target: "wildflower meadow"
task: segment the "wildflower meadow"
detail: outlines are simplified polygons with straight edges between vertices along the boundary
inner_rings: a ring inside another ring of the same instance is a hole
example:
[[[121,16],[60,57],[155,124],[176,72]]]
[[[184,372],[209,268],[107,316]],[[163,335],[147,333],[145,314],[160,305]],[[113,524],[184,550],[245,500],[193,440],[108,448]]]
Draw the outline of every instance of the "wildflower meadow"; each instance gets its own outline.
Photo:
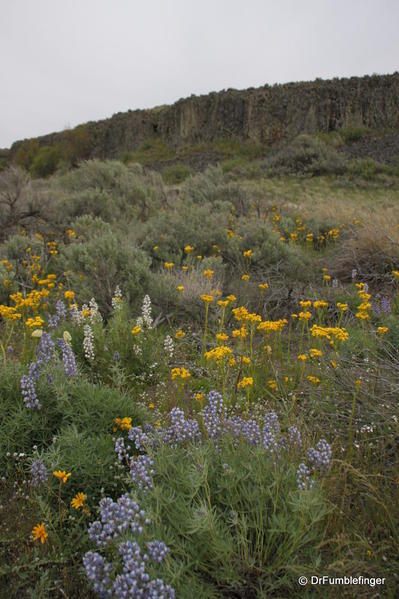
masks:
[[[399,362],[399,179],[395,174],[377,173],[371,180],[355,171],[320,176],[268,172],[261,159],[249,164],[212,166],[173,185],[159,173],[128,162],[91,160],[46,179],[31,179],[14,166],[0,172],[0,199],[15,196],[15,203],[2,203],[0,255],[0,596],[12,598],[218,598],[249,599],[272,597],[397,597],[399,592],[399,426],[398,422]],[[299,577],[361,577],[384,581],[345,587],[300,585]]]

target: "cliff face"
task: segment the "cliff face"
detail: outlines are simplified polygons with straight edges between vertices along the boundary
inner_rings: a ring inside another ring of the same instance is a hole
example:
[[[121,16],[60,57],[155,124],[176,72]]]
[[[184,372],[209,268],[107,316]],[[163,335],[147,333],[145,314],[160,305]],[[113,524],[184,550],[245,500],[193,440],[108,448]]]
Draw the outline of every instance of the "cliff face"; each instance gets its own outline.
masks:
[[[116,114],[109,119],[87,123],[90,140],[90,157],[113,158],[118,157],[125,151],[135,149],[147,139],[155,135],[175,148],[185,145],[206,142],[221,138],[231,137],[262,143],[270,143],[292,138],[302,133],[326,132],[349,127],[368,127],[374,129],[399,129],[399,72],[391,75],[358,77],[268,86],[240,91],[230,90],[180,100],[173,105],[151,110],[139,110]],[[36,138],[41,146],[62,143],[65,131]],[[15,142],[10,151],[11,157],[22,142]]]

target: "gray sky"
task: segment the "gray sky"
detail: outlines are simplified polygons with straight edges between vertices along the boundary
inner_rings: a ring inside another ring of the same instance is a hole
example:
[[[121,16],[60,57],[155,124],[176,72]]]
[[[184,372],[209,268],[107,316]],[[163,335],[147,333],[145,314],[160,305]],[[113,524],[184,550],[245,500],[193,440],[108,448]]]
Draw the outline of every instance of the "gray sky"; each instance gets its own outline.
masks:
[[[13,141],[58,130],[84,122],[110,116],[116,112],[165,104],[193,94],[202,94],[231,87],[241,89],[282,82],[378,73],[389,73],[399,70],[399,0],[0,0],[0,147],[9,147]]]

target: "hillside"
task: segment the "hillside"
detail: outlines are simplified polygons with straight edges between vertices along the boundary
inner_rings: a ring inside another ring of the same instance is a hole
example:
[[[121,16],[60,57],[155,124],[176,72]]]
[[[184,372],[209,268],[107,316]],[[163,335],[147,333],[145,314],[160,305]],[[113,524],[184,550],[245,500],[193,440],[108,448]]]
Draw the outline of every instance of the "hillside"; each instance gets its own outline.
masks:
[[[10,157],[14,157],[22,145],[34,142],[41,146],[64,146],[77,130],[80,134],[79,146],[83,158],[118,158],[125,152],[137,149],[147,140],[155,138],[175,150],[188,145],[213,142],[220,139],[232,138],[253,143],[270,145],[283,140],[291,139],[302,133],[314,134],[320,132],[326,133],[346,128],[359,127],[382,131],[399,129],[399,72],[389,75],[382,75],[293,83],[240,90],[229,89],[200,96],[192,96],[178,101],[172,105],[146,110],[136,110],[116,114],[107,119],[90,122],[71,131],[53,133],[30,140],[16,141],[10,149]]]

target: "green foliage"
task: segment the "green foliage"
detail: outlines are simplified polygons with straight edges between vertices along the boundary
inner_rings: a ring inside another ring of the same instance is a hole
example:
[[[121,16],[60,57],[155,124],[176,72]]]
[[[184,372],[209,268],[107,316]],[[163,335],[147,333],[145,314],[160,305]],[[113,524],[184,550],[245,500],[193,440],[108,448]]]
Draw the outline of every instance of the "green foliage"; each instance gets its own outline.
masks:
[[[285,144],[282,148],[278,150],[263,161],[262,165],[268,175],[306,174],[314,176],[330,174],[341,174],[345,172],[346,168],[345,158],[341,155],[332,147],[323,143],[320,139],[315,138],[305,135],[301,135],[291,142]]]
[[[342,137],[345,144],[349,145],[358,141],[359,141],[370,134],[370,129],[362,127],[354,127],[350,128],[340,129],[340,134]]]
[[[27,410],[22,400],[20,380],[22,375],[26,373],[27,367],[21,364],[2,365],[0,371],[0,409],[2,416],[0,423],[0,463],[3,469],[8,462],[7,453],[22,452],[29,453],[34,445],[42,446],[48,444],[60,426],[61,416],[54,393],[53,387],[49,385],[44,375],[40,377],[37,386],[37,393],[40,400],[45,409],[34,412]]]
[[[42,146],[35,156],[29,168],[29,171],[33,177],[47,177],[55,173],[61,157],[59,148],[56,146]]]
[[[78,168],[58,178],[55,183],[56,189],[60,192],[61,200],[60,210],[71,218],[86,214],[99,217],[108,222],[117,223],[121,226],[137,218],[141,221],[148,219],[159,207],[163,199],[163,191],[162,178],[155,173],[145,174],[141,166],[137,164],[127,166],[117,161],[105,161],[91,160],[80,164]]]
[[[312,491],[302,492],[296,488],[296,469],[290,458],[283,456],[275,464],[265,450],[241,443],[235,447],[229,442],[223,442],[218,451],[212,443],[197,447],[173,449],[161,446],[155,457],[155,488],[140,499],[144,507],[148,506],[155,528],[154,537],[163,539],[170,548],[170,557],[165,578],[171,581],[179,597],[188,597],[191,590],[195,589],[199,597],[222,597],[227,593],[231,596],[260,597],[275,592],[287,592],[293,588],[299,574],[310,572],[315,573],[320,570],[320,555],[317,548],[323,537],[323,525],[329,509],[321,489],[317,485]]]
[[[143,297],[148,278],[149,257],[133,244],[132,240],[120,234],[115,234],[109,226],[104,225],[101,234],[90,236],[86,239],[66,246],[56,265],[58,271],[66,273],[67,286],[74,290],[81,301],[88,302],[91,298],[95,297],[103,312],[108,313],[111,306],[111,299],[117,284],[121,286],[132,303]],[[94,227],[99,223],[93,219]]]
[[[129,154],[125,153],[124,157],[124,161],[130,161],[139,163],[143,165],[147,165],[156,162],[167,160],[173,158],[173,153],[171,149],[160,137],[155,136],[147,139],[135,150],[130,151]]]
[[[18,147],[13,157],[13,161],[19,166],[23,167],[27,170],[30,170],[34,160],[40,149],[40,146],[38,141],[34,139],[22,142]]]
[[[177,184],[181,183],[186,179],[194,173],[191,168],[184,164],[178,163],[171,166],[164,167],[161,172],[164,182],[170,184]]]
[[[173,207],[166,212],[162,212],[154,216],[143,228],[139,235],[139,240],[143,249],[152,254],[155,261],[171,260],[175,262],[182,262],[184,247],[188,244],[194,246],[196,255],[204,255],[213,253],[213,243],[219,243],[226,238],[226,228],[228,224],[230,205],[226,202],[219,202],[212,206],[207,203],[201,205],[183,199],[175,202]],[[157,245],[159,249],[155,254],[153,248]]]

